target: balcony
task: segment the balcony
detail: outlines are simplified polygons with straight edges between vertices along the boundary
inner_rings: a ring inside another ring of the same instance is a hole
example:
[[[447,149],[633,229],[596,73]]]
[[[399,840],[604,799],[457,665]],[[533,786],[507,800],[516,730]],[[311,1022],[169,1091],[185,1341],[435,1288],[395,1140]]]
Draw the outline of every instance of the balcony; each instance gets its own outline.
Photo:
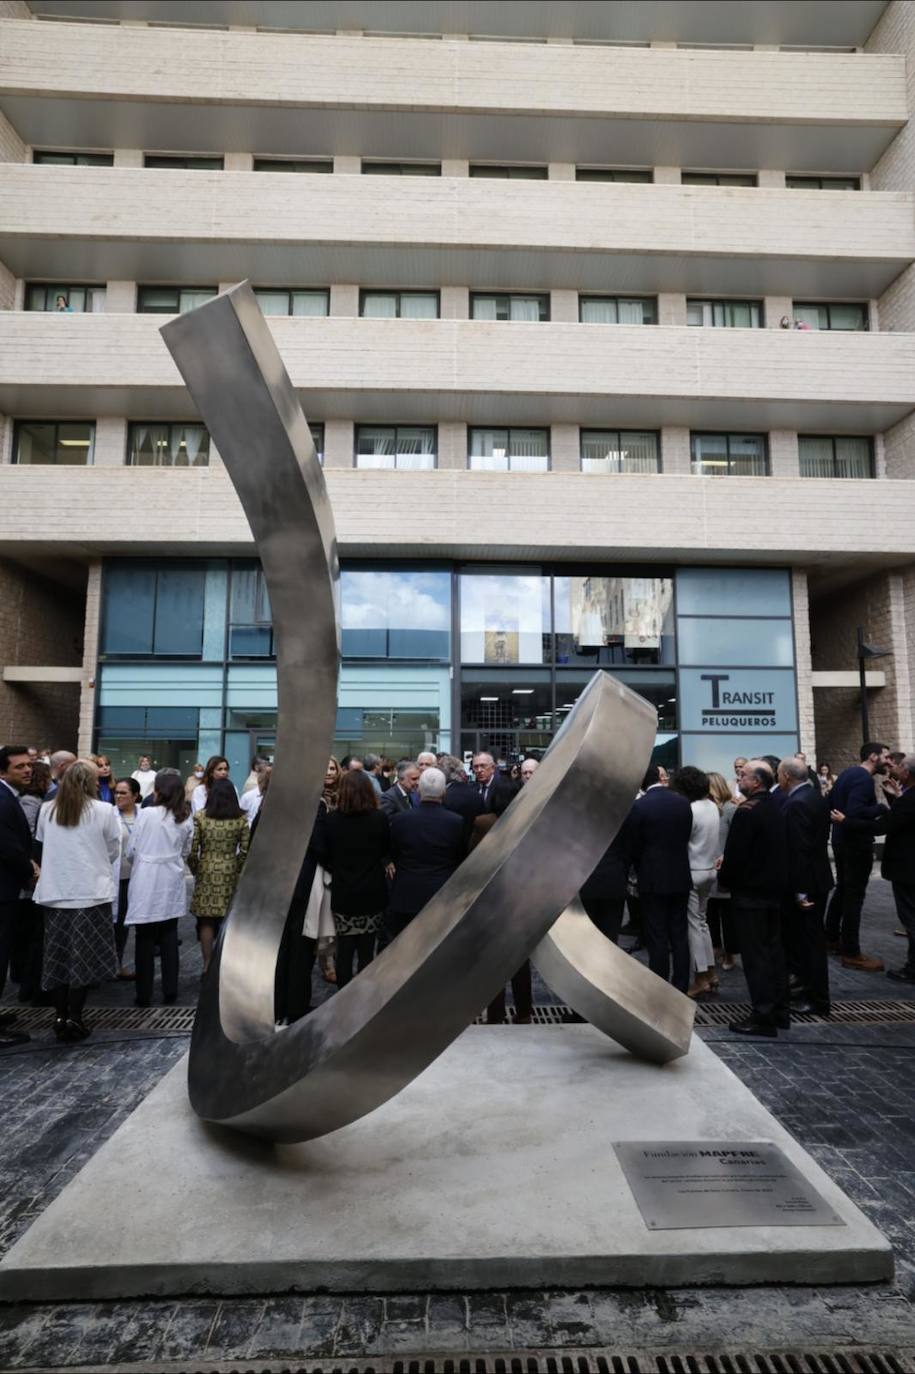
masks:
[[[413,0],[347,0],[333,13],[336,28],[398,32],[490,34],[542,39],[546,37],[614,42],[659,42],[862,45],[885,9],[886,0],[803,0],[743,0],[737,5],[716,0],[642,0],[636,5],[620,0],[599,4],[586,0],[557,5],[551,0],[529,0],[522,6],[511,0],[427,0],[420,6]],[[327,29],[328,11],[325,0],[232,0],[28,0],[34,13],[103,19],[120,18],[152,22],[221,25],[241,22],[280,28]]]
[[[41,145],[260,152],[326,156],[335,151],[379,157],[478,158],[514,161],[606,162],[609,148],[628,165],[817,168],[854,175],[871,168],[907,119],[904,56],[894,54],[796,53],[538,45],[315,34],[268,34],[10,21],[3,23],[0,47],[0,104],[25,142]]]
[[[457,320],[414,320],[271,318],[269,323],[307,415],[391,423],[551,424],[560,422],[654,428],[664,424],[745,430],[792,429],[833,432],[877,432],[893,425],[915,407],[915,334],[800,333],[795,331],[550,323],[520,324]],[[19,416],[89,417],[113,413],[142,418],[192,419],[194,410],[159,333],[162,316],[7,312],[0,314],[0,411]]]
[[[462,285],[478,288],[545,287],[634,292],[676,291],[837,298],[878,296],[915,258],[915,217],[910,194],[643,185],[479,180],[461,177],[415,178],[64,167],[0,163],[0,260],[18,276],[60,280],[233,281],[248,277],[259,285],[319,285],[334,281],[397,286]]]

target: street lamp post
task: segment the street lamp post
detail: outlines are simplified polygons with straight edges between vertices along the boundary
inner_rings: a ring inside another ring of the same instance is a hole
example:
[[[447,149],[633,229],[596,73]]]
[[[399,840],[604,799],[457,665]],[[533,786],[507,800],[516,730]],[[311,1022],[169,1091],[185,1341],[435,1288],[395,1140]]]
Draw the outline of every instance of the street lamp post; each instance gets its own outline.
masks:
[[[870,736],[866,674],[866,666],[869,660],[889,656],[890,652],[867,643],[864,638],[864,627],[858,626],[856,632],[858,669],[859,673],[862,744],[869,743]]]

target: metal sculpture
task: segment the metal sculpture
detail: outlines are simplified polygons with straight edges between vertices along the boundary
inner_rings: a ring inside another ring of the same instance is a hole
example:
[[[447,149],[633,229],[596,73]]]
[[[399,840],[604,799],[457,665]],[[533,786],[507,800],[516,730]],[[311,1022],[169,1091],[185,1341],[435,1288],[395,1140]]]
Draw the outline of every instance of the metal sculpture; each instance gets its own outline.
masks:
[[[231,477],[254,535],[271,600],[277,647],[278,724],[276,761],[259,828],[200,997],[188,1065],[192,1107],[205,1119],[277,1141],[307,1140],[349,1124],[389,1099],[427,1067],[478,1014],[531,952],[560,993],[633,1051],[662,1062],[687,1052],[693,1017],[690,1001],[628,959],[569,906],[630,808],[654,739],[656,716],[650,705],[605,673],[595,674],[521,795],[413,923],[353,983],[278,1035],[274,1031],[274,974],[285,918],[308,841],[309,819],[316,811],[334,730],[339,653],[337,549],[325,483],[302,411],[253,293],[245,283],[163,326],[161,332]]]

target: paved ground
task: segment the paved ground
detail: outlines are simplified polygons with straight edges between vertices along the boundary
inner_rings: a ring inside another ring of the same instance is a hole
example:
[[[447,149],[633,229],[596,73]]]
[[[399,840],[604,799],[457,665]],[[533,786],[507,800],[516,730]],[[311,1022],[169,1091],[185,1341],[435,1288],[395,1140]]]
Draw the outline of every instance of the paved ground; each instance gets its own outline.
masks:
[[[701,1032],[715,1050],[891,1239],[897,1252],[897,1277],[891,1285],[833,1288],[606,1290],[423,1295],[278,1297],[268,1299],[196,1300],[0,1306],[0,1371],[104,1365],[121,1371],[137,1364],[193,1369],[244,1360],[246,1369],[262,1362],[354,1361],[372,1357],[376,1369],[389,1368],[394,1355],[500,1351],[677,1349],[694,1353],[781,1348],[834,1350],[846,1346],[915,1348],[915,1022],[878,1025],[806,1025],[777,1040],[747,1043],[718,1028]],[[30,1046],[0,1055],[0,1251],[6,1250],[186,1049],[186,1036],[150,1037],[133,1033],[99,1032],[83,1046],[58,1046],[47,1032],[38,1032]],[[893,936],[892,903],[882,882],[871,888],[865,923],[866,948],[897,965],[905,944]],[[911,1000],[915,991],[881,977],[842,970],[833,961],[835,998]],[[190,922],[183,933],[181,1001],[192,1002],[199,977],[199,957]],[[112,984],[98,991],[95,1002],[132,1004],[132,986]],[[745,1001],[744,982],[737,972],[724,980],[722,1000]],[[130,1197],[112,1197],[111,1206],[129,1211]]]

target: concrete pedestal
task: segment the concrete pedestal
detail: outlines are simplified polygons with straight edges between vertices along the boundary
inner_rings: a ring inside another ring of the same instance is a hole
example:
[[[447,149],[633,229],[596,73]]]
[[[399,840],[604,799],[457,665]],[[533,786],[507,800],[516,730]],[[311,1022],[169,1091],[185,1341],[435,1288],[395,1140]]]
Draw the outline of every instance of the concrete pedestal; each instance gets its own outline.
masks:
[[[723,1064],[697,1039],[687,1057],[661,1068],[640,1063],[589,1026],[471,1028],[406,1091],[364,1120],[308,1145],[272,1147],[202,1124],[186,1104],[186,1063],[180,1062],[12,1249],[0,1266],[0,1299],[64,1299],[200,1293],[231,1294],[320,1289],[372,1291],[560,1286],[858,1282],[892,1277],[892,1253],[886,1240]],[[648,1231],[617,1161],[611,1142],[620,1141],[774,1141],[794,1162],[846,1225]]]

